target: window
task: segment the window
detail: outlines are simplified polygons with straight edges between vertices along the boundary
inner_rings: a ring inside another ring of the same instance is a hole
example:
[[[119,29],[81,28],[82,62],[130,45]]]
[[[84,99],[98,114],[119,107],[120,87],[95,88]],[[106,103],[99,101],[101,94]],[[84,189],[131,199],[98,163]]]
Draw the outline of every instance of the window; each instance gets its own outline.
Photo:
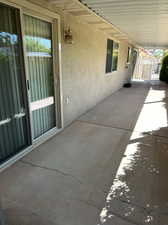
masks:
[[[131,48],[129,46],[128,48],[127,61],[127,63],[130,63],[131,55]]]
[[[115,42],[113,42],[113,50],[112,65],[112,71],[116,71],[117,70],[118,60],[119,46],[119,44]]]
[[[117,70],[118,62],[119,45],[119,44],[115,42],[112,40],[108,39],[107,42],[107,50],[106,65],[106,73],[111,73],[109,72],[115,71]]]

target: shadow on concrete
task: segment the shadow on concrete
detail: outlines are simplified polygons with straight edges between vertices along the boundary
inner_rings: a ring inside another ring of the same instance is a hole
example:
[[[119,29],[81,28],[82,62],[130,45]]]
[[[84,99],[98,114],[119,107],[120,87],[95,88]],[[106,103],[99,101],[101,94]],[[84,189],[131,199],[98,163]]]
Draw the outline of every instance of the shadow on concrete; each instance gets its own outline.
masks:
[[[168,225],[168,194],[167,196],[168,184],[167,176],[168,170],[168,100],[167,91],[165,85],[155,83],[155,85],[150,88],[134,128],[127,145],[112,185],[106,199],[106,203],[101,212],[100,217],[99,225],[129,225],[133,224],[140,225],[150,224],[155,225]]]

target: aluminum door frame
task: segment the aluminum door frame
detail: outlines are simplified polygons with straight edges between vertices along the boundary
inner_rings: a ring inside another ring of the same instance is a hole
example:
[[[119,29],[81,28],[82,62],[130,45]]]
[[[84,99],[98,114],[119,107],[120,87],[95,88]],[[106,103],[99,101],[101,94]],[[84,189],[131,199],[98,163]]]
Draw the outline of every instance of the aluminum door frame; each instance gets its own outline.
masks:
[[[20,64],[21,62],[20,70],[21,70],[19,78],[22,86],[23,98],[23,103],[25,107],[26,121],[26,131],[28,136],[27,139],[27,146],[20,151],[15,153],[14,155],[16,155],[18,154],[25,149],[32,145],[31,129],[30,122],[29,105],[28,97],[27,92],[26,81],[25,76],[26,78],[25,64],[24,57],[23,42],[22,38],[23,38],[22,34],[21,25],[20,8],[17,7],[12,4],[3,3],[5,2],[0,0],[0,3],[5,6],[14,8],[14,9],[18,10],[17,17],[16,25],[18,32],[19,37],[21,41],[21,43],[19,43],[19,47],[18,48],[20,56]],[[2,164],[14,157],[12,156],[8,158],[10,159],[5,160]]]
[[[32,16],[33,17],[47,22],[51,24],[52,30],[52,48],[53,58],[52,63],[53,61],[52,70],[53,68],[54,88],[55,110],[56,126],[50,130],[59,129],[63,127],[63,112],[62,114],[61,87],[62,85],[60,84],[61,80],[60,77],[61,71],[60,67],[61,69],[60,63],[61,65],[60,59],[60,55],[59,51],[61,50],[59,46],[60,46],[59,35],[60,32],[58,19],[56,19],[44,16],[36,12],[33,12],[29,10],[25,9],[20,9],[21,14],[22,32],[24,51],[24,56],[26,71],[26,80],[29,81],[29,74],[27,66],[28,65],[27,61],[26,52],[26,45],[24,41],[24,35],[25,37],[24,28],[24,15]],[[30,90],[27,89],[29,100],[29,110],[31,125],[31,133],[33,133],[33,129],[32,114],[30,110]],[[33,139],[33,135],[31,136],[32,138],[32,143],[36,143],[37,142],[48,134],[49,131],[43,134],[39,137],[35,139]],[[58,53],[58,56],[56,56],[56,53]],[[53,34],[58,34],[56,35]]]
[[[27,67],[25,59],[26,59],[25,54],[25,45],[23,39],[23,14],[27,14],[49,22],[53,21],[52,22],[52,32],[53,52],[53,61],[54,83],[54,88],[56,103],[56,111],[58,120],[57,121],[58,126],[50,130],[40,137],[35,140],[31,145],[20,152],[5,162],[0,165],[0,172],[7,168],[23,157],[37,147],[64,129],[63,108],[63,99],[62,76],[62,68],[61,45],[61,20],[60,15],[47,9],[46,9],[24,0],[0,0],[0,2],[6,5],[19,9],[20,15],[20,24],[22,44],[23,58],[24,59],[23,66],[25,71],[24,78],[26,81],[26,86],[25,91],[27,96],[29,96],[28,87],[27,85],[28,75]],[[29,113],[30,123],[30,133],[31,135],[32,127],[30,109],[30,104],[29,97],[27,97],[27,105]],[[54,35],[55,32],[58,35]],[[32,140],[32,134],[30,139]]]

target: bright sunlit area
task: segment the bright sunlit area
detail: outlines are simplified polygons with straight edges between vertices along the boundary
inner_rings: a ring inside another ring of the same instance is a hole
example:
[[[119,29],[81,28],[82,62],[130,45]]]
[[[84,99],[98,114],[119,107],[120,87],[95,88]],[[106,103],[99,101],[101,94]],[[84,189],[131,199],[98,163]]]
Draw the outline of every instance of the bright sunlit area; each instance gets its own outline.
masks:
[[[165,199],[161,200],[157,194],[156,190],[160,184],[160,186],[164,185],[162,179],[159,178],[162,169],[161,158],[164,165],[163,154],[168,154],[167,142],[164,137],[168,136],[167,105],[167,92],[164,87],[155,85],[155,86],[149,88],[149,90],[137,120],[136,124],[132,133],[130,133],[130,137],[114,180],[106,199],[106,203],[101,212],[99,225],[111,225],[116,223],[118,216],[122,225],[123,220],[129,222],[137,224],[137,220],[141,224],[159,224],[158,211],[167,204]]]
[[[133,75],[133,80],[136,81],[142,82],[147,81],[158,81],[161,68],[162,61],[163,57],[167,54],[167,50],[165,49],[157,49],[159,48],[154,49],[148,48],[150,49],[141,49],[139,53],[139,57],[138,57],[137,61]]]

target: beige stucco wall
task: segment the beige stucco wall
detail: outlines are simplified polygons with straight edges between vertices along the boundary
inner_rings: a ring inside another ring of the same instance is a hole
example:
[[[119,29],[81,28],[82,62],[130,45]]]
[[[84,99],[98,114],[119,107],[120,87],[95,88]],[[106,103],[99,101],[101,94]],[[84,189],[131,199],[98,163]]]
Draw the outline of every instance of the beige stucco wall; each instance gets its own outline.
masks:
[[[123,83],[127,78],[129,74],[129,68],[126,68],[126,64],[128,47],[127,43],[119,42],[119,52],[118,71],[109,74],[105,74],[107,39],[108,37],[101,31],[94,29],[94,27],[80,22],[73,16],[66,16],[64,26],[70,26],[72,31],[74,40],[74,44],[66,44],[62,40],[62,71],[63,77],[64,121],[66,125],[99,102],[103,99],[117,90],[122,87]]]
[[[107,41],[108,36],[101,31],[96,29],[93,25],[86,24],[81,21],[79,21],[79,17],[73,16],[69,14],[63,14],[63,12],[59,10],[59,11],[46,1],[42,0],[26,0],[43,8],[48,9],[52,12],[58,13],[61,17],[61,25],[62,47],[61,53],[62,55],[62,82],[63,110],[63,122],[65,126],[72,122],[72,121],[91,108],[103,99],[122,87],[124,82],[130,74],[130,68],[126,68],[127,53],[128,49],[128,44],[124,42],[119,42],[119,50],[118,71],[110,74],[105,74],[106,55]],[[73,34],[74,43],[70,45],[65,43],[63,36],[64,32],[64,27],[70,27]],[[21,0],[8,0],[14,2],[22,5]],[[39,10],[38,14],[42,14],[43,10]],[[32,11],[34,8],[32,5]]]

